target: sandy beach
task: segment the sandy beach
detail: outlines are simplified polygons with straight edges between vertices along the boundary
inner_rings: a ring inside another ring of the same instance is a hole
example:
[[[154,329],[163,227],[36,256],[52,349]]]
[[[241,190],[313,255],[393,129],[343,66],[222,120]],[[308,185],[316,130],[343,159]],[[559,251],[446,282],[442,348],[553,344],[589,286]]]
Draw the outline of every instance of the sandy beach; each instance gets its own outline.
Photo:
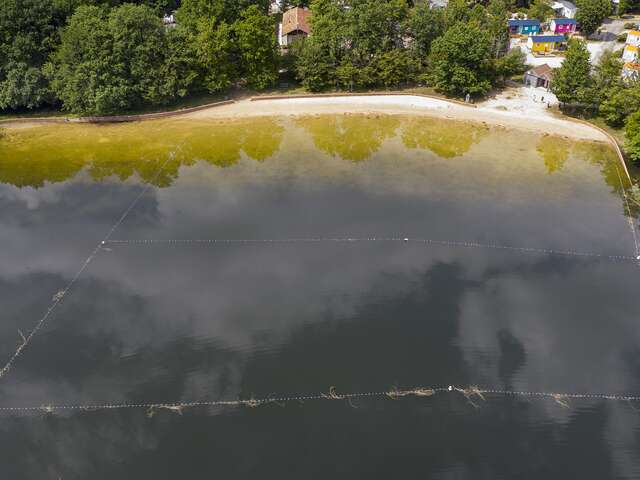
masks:
[[[556,135],[579,140],[611,142],[609,138],[595,127],[555,116],[541,103],[534,103],[524,95],[512,91],[476,105],[467,105],[450,101],[416,95],[364,95],[275,98],[271,99],[262,97],[258,100],[247,99],[190,112],[170,112],[164,119],[212,119],[237,118],[261,116],[292,116],[334,114],[359,114],[420,115],[461,121],[482,123],[511,130],[517,130]],[[42,122],[24,120],[0,122],[2,128],[28,128],[46,123],[77,123],[73,120],[61,119],[46,119]]]
[[[559,135],[575,139],[610,142],[604,134],[593,127],[556,117],[542,109],[525,113],[516,109],[511,109],[507,106],[493,107],[491,102],[473,107],[432,98],[404,95],[390,95],[388,96],[360,96],[295,98],[252,101],[246,100],[184,115],[182,118],[235,118],[251,116],[263,116],[282,115],[289,116],[354,113],[367,114],[402,114],[423,115],[454,120],[479,122],[511,129]]]

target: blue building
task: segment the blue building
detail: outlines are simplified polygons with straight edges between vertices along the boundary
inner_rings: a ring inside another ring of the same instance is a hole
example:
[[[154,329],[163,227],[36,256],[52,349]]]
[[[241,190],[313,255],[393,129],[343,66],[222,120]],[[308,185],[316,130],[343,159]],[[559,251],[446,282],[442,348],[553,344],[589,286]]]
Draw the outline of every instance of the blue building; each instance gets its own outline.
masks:
[[[515,19],[513,20],[508,20],[508,26],[510,34],[515,34],[528,35],[537,34],[541,32],[541,25],[539,20],[533,19]]]

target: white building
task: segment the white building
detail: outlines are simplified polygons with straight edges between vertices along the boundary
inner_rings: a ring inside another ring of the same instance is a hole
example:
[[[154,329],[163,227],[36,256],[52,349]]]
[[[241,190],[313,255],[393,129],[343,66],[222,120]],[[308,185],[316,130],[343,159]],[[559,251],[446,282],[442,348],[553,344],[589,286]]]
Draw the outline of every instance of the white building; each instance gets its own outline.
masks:
[[[163,17],[163,23],[166,27],[171,28],[177,26],[176,18],[175,16],[175,12],[174,12],[170,14],[165,14]]]
[[[632,30],[627,34],[626,43],[628,45],[632,45],[636,47],[640,47],[640,31],[638,30]]]
[[[569,18],[574,19],[577,11],[577,7],[572,3],[567,0],[557,0],[552,3],[551,7],[556,13],[558,15],[565,18]]]
[[[625,63],[638,63],[640,43],[640,31],[636,30],[631,30],[627,35],[626,44],[623,53],[622,58]]]

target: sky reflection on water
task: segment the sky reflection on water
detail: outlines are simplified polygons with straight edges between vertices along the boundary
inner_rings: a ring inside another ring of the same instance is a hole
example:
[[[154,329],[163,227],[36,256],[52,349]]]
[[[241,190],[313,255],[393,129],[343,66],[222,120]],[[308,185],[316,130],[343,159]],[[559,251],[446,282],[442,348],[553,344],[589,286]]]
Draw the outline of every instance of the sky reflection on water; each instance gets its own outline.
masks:
[[[383,391],[395,386],[479,385],[504,389],[579,392],[640,392],[639,312],[634,291],[639,268],[633,262],[403,243],[325,243],[306,244],[154,245],[111,244],[94,261],[0,385],[0,405],[15,405],[227,399],[328,391]],[[336,237],[389,236],[477,242],[620,255],[633,255],[633,243],[624,212],[612,154],[608,148],[464,124],[437,125],[427,118],[340,116],[286,120],[267,118],[192,126],[185,122],[140,124],[136,127],[82,127],[73,139],[46,132],[38,147],[26,141],[37,131],[25,131],[0,146],[0,242],[0,355],[8,358],[19,340],[17,329],[27,332],[47,308],[54,293],[68,280],[172,150],[177,157],[117,230],[114,239],[164,239]],[[270,405],[255,409],[198,409],[179,415],[161,411],[148,419],[144,410],[0,416],[0,448],[9,460],[0,463],[2,478],[167,478],[224,475],[234,478],[404,477],[439,478],[634,478],[640,474],[638,414],[627,405],[597,401],[572,402],[567,410],[551,400],[491,399],[475,408],[459,395],[416,399]]]

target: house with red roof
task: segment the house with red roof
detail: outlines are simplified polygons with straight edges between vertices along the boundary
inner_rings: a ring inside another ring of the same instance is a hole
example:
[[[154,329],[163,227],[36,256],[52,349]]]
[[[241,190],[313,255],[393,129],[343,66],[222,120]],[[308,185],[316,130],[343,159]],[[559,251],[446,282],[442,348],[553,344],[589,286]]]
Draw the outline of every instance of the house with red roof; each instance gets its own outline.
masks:
[[[311,12],[307,7],[294,7],[284,12],[283,17],[278,29],[279,41],[280,46],[285,48],[289,46],[296,40],[305,38],[311,34],[311,28],[310,24]]]

